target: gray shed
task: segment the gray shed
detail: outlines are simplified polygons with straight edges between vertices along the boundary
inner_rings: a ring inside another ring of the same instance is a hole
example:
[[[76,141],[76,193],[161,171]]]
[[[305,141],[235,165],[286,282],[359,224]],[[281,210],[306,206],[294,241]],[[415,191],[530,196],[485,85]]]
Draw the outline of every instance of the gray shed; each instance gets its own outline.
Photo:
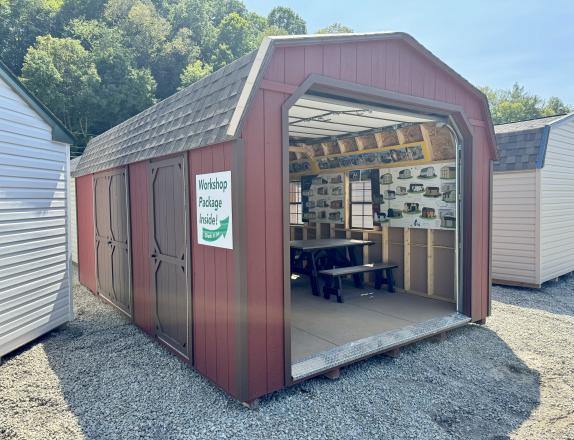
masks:
[[[4,65],[0,62],[0,357],[73,318],[70,286],[69,193],[69,160],[70,144],[74,142],[73,137],[65,128],[16,78]]]

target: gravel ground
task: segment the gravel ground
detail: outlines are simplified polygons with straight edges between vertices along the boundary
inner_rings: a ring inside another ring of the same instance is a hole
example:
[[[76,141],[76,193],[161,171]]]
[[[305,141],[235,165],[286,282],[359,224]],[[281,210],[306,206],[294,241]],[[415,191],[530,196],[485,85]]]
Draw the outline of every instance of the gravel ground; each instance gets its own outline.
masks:
[[[494,287],[493,315],[484,326],[471,325],[451,332],[445,340],[431,339],[404,349],[398,358],[378,357],[344,369],[340,380],[315,379],[263,399],[258,410],[248,410],[231,399],[140,332],[111,307],[99,301],[78,285],[74,291],[77,320],[7,357],[0,369],[0,439],[46,439],[89,438],[124,439],[138,438],[329,439],[419,438],[432,439],[574,438],[574,276],[535,291]]]

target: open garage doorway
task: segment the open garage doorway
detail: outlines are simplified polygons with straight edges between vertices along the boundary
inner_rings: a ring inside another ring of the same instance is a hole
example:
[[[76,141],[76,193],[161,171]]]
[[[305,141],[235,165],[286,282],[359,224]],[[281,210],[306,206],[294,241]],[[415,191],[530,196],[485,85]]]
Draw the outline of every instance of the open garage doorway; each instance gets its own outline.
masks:
[[[291,380],[296,381],[467,323],[470,319],[462,313],[460,262],[460,194],[461,189],[460,140],[456,127],[447,115],[407,110],[379,102],[340,96],[324,90],[311,88],[294,100],[288,110],[289,191],[289,327]]]

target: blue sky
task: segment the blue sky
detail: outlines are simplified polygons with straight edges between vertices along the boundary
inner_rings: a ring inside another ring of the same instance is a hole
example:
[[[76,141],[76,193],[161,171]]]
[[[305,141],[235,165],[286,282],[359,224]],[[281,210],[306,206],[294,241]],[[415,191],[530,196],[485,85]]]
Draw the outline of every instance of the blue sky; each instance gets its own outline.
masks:
[[[570,105],[574,105],[574,1],[560,0],[535,1],[531,0],[467,1],[435,1],[335,0],[330,1],[294,0],[271,1],[257,0],[243,0],[248,8],[265,16],[276,4],[291,7],[305,19],[310,33],[334,22],[340,22],[349,26],[356,32],[366,32],[387,30],[402,31],[409,33],[444,61],[475,85],[486,85],[496,88],[510,88],[515,81],[524,85],[528,91],[544,98],[557,95]]]

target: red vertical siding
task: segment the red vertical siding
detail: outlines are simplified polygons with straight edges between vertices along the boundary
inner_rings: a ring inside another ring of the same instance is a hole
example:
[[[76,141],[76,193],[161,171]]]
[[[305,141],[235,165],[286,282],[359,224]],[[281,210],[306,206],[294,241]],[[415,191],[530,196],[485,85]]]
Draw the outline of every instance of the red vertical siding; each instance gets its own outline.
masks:
[[[372,63],[373,59],[372,52],[374,45],[371,43],[363,43],[357,46],[357,82],[364,85],[371,86],[372,84]]]
[[[249,323],[248,327],[249,355],[249,396],[254,398],[280,388],[283,381],[282,355],[284,348],[280,328],[283,314],[282,257],[280,225],[282,203],[280,150],[281,146],[281,104],[288,96],[271,90],[259,89],[256,94],[249,109],[242,135],[245,141],[247,256],[249,261],[247,277]],[[463,107],[466,117],[487,122],[482,101],[456,77],[446,72],[410,45],[400,40],[384,40],[365,43],[333,44],[287,47],[276,50],[264,75],[266,80],[298,86],[307,76],[314,73],[415,96],[456,104]],[[488,298],[488,233],[489,161],[491,154],[486,127],[475,128],[473,145],[467,147],[473,155],[472,183],[472,196],[467,202],[472,204],[473,214],[466,224],[472,223],[472,267],[471,284],[472,288],[471,313],[474,321],[486,317]]]
[[[486,293],[488,289],[489,241],[489,218],[490,192],[485,190],[475,190],[473,194],[472,205],[474,221],[472,233],[473,239],[473,251],[472,292],[482,292],[482,294],[472,294],[472,306],[471,315],[473,320],[477,321],[485,318],[488,311],[488,297]],[[473,188],[489,188],[490,180],[490,168],[488,150],[477,148],[474,152],[474,164],[475,170]],[[486,142],[487,133],[485,127],[474,127],[474,135],[479,145]]]
[[[258,91],[251,108],[250,114],[245,129],[245,153],[246,231],[247,239],[246,248],[248,260],[253,263],[247,266],[248,331],[249,387],[249,396],[254,398],[268,392],[267,381],[267,363],[269,355],[267,351],[267,334],[266,330],[267,322],[267,297],[275,292],[282,292],[281,286],[277,285],[275,290],[267,291],[267,277],[266,270],[268,262],[266,253],[267,247],[265,223],[266,219],[265,178],[265,113],[263,91]],[[281,198],[275,202],[281,205]]]
[[[373,43],[371,52],[372,56],[372,60],[371,64],[372,72],[371,78],[372,86],[382,89],[386,89],[386,79],[387,59],[387,55],[388,45],[384,45]]]
[[[305,72],[304,68],[305,64],[305,47],[287,47],[284,54],[285,62],[285,66],[297,65],[301,68],[295,69],[285,68],[285,83],[294,85],[298,85],[304,80],[305,76]]]
[[[304,48],[305,54],[305,76],[311,73],[322,73],[323,65],[323,46],[319,45],[315,45]]]
[[[283,198],[282,173],[273,170],[280,170],[282,166],[281,127],[280,109],[285,95],[267,90],[264,94],[265,124],[264,142],[265,146],[265,208],[266,212],[265,221],[266,257],[266,288],[267,292],[266,321],[267,383],[268,390],[280,389],[284,383],[283,315],[284,317],[282,288],[283,282],[283,248],[279,245],[283,240],[283,225],[281,220],[283,216],[283,209],[282,202]]]
[[[139,162],[130,165],[128,172],[129,177],[130,209],[131,249],[133,309],[133,318],[135,323],[150,335],[155,335],[155,329],[152,305],[150,263],[149,254],[149,207],[148,162]]]
[[[323,54],[323,71],[324,75],[337,79],[339,79],[341,75],[341,50],[339,45],[328,45],[324,47]]]
[[[283,250],[282,246],[283,230],[281,132],[281,106],[287,95],[276,92],[259,90],[255,98],[244,130],[245,148],[245,174],[247,255],[250,262],[247,269],[248,317],[249,397],[254,398],[280,388],[284,385],[283,302]]]
[[[235,313],[237,305],[236,293],[234,251],[197,244],[196,217],[195,207],[196,205],[195,182],[197,174],[231,170],[233,155],[233,143],[224,143],[190,151],[188,157],[189,162],[190,212],[193,280],[192,300],[193,304],[194,365],[197,370],[232,395],[237,395],[236,362],[236,330]]]
[[[340,79],[346,81],[352,82],[356,82],[357,74],[357,44],[346,44],[341,46],[341,50],[340,52],[341,56],[340,65]]]
[[[80,283],[95,293],[96,289],[95,254],[94,210],[93,199],[93,175],[86,175],[76,178],[76,194],[78,254],[79,278]]]

